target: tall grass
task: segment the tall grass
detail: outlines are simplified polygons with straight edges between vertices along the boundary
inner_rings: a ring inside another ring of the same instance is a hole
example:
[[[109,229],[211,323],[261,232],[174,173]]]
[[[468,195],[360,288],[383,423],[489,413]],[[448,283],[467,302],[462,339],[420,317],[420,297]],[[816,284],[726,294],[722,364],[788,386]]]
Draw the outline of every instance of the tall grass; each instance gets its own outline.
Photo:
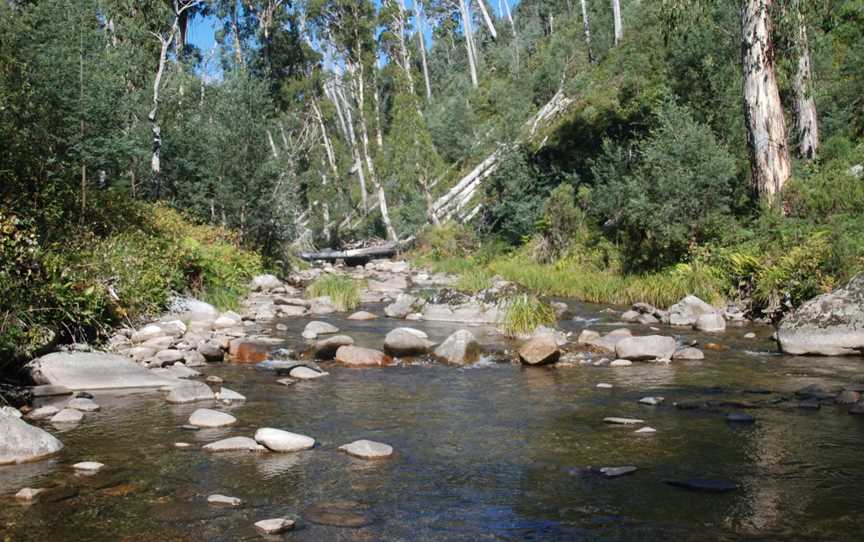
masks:
[[[307,288],[307,297],[312,298],[325,296],[329,297],[338,310],[343,311],[349,311],[355,309],[360,303],[360,283],[350,278],[344,276],[332,274],[328,274],[319,278]]]
[[[500,303],[499,307],[504,313],[500,326],[503,332],[511,336],[517,336],[532,333],[539,325],[554,325],[556,321],[555,313],[552,308],[530,294],[521,294],[506,299]]]

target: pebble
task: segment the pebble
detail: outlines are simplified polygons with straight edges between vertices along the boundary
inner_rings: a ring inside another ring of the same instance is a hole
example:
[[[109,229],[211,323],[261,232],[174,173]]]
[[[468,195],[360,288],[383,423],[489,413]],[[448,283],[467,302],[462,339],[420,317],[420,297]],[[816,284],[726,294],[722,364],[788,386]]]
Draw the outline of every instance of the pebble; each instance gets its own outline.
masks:
[[[173,447],[180,449],[186,449],[191,447],[191,443],[181,442],[175,442]]]
[[[636,471],[637,471],[637,467],[633,466],[624,466],[620,467],[604,467],[599,469],[600,473],[604,476],[608,478],[613,478],[631,474]]]
[[[613,385],[612,384],[604,383],[598,383],[596,386],[596,388],[601,389],[612,389],[613,387]]]
[[[752,332],[749,332],[744,335],[744,338],[749,339],[754,339],[758,336],[756,334]]]
[[[638,402],[641,404],[652,406],[657,406],[664,402],[666,398],[658,396],[650,396],[641,398]]]
[[[227,496],[219,494],[214,494],[207,497],[207,501],[209,504],[234,507],[239,507],[243,505],[244,501],[239,498]]]
[[[646,426],[635,431],[634,433],[637,434],[653,434],[657,432],[657,430],[651,427]]]
[[[608,417],[603,420],[606,424],[629,425],[634,425],[641,424],[645,423],[644,420],[632,418],[614,417]]]
[[[254,525],[257,531],[263,534],[268,535],[279,534],[287,531],[293,529],[295,523],[290,520],[282,518],[277,518],[275,519],[270,519],[258,521]]]
[[[75,470],[90,473],[96,473],[105,468],[105,465],[101,463],[92,461],[88,461],[84,462],[80,462],[72,466]]]
[[[365,459],[378,459],[391,457],[394,451],[390,445],[363,439],[339,447],[338,449],[347,453],[353,456]]]

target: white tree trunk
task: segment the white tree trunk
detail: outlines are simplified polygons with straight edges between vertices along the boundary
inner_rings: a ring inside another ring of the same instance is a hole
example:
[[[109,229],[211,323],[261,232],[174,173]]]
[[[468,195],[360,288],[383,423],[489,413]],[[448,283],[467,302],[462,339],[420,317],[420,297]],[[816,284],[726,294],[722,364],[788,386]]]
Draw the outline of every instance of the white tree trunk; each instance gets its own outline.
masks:
[[[624,34],[622,14],[621,13],[621,9],[620,0],[612,0],[613,17],[614,25],[614,44],[617,46],[623,39]]]
[[[488,29],[494,40],[497,40],[497,32],[495,28],[494,23],[489,13],[485,4],[484,0],[477,0],[478,5],[481,11],[483,18]]]
[[[476,53],[474,47],[472,26],[471,21],[470,12],[465,0],[459,0],[459,6],[462,19],[469,65],[469,69],[472,85],[475,89],[479,87],[476,62],[477,64]]]
[[[794,80],[797,141],[798,147],[798,154],[801,158],[809,161],[816,158],[820,144],[817,113],[815,101],[812,92],[812,76],[809,43],[805,18],[799,6],[798,11],[798,38],[797,42],[798,54],[798,65]]]
[[[581,0],[581,9],[583,21],[583,28],[589,63],[594,63],[594,59],[592,45],[589,16],[587,6],[587,0]]]
[[[158,199],[161,195],[161,128],[158,121],[158,111],[160,100],[160,95],[161,87],[166,65],[168,49],[172,41],[176,27],[176,19],[175,24],[168,36],[159,35],[160,45],[160,54],[156,76],[154,77],[152,107],[148,115],[148,119],[151,125],[152,143],[151,165],[152,187],[152,195],[154,199]]]
[[[427,60],[427,55],[424,30],[425,30],[425,15],[422,0],[415,0],[415,16],[418,26],[418,32],[419,46],[421,54],[421,61],[424,79],[427,101],[431,101],[432,97],[432,93]]]
[[[409,90],[412,96],[416,96],[415,89],[414,80],[411,68],[410,54],[407,46],[406,21],[407,14],[404,2],[404,0],[398,0],[398,18],[396,22],[401,60],[400,64],[406,75],[407,81],[409,86]]]
[[[503,11],[505,14],[511,27],[512,31],[515,37],[517,34],[514,19],[513,19],[509,3],[511,0],[500,0],[502,7]]]
[[[743,90],[744,112],[748,135],[748,141],[753,182],[759,195],[773,203],[791,175],[791,169],[785,121],[774,69],[774,54],[771,33],[770,9],[773,0],[742,0],[742,64],[744,83]]]
[[[245,63],[243,58],[241,40],[240,41],[237,9],[236,1],[232,7],[230,21],[231,31],[233,38],[235,61],[238,67],[243,67]]]
[[[334,103],[340,103],[343,105],[336,105],[337,109],[341,111],[344,108],[345,135],[352,153],[354,164],[353,170],[357,173],[360,186],[362,211],[364,215],[368,212],[368,192],[363,164],[353,124],[353,119],[351,115],[350,107],[343,92],[330,88],[330,96]]]

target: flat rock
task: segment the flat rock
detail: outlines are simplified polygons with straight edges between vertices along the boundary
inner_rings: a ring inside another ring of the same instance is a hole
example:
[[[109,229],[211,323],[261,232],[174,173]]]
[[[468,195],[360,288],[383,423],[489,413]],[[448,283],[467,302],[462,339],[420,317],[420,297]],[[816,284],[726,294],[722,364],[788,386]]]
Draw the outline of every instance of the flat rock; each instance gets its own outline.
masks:
[[[265,447],[260,445],[253,439],[246,437],[232,437],[210,443],[202,447],[203,450],[211,453],[232,452],[257,452],[266,451]]]
[[[73,465],[73,468],[77,471],[92,473],[98,472],[102,470],[107,466],[102,463],[93,461],[86,461],[84,462],[80,462]]]
[[[638,402],[641,404],[652,406],[657,406],[664,402],[665,398],[657,396],[650,396],[641,398]]]
[[[51,418],[50,421],[53,424],[76,424],[81,422],[84,416],[82,412],[80,411],[68,408],[64,408]]]
[[[35,383],[62,386],[72,391],[81,390],[117,389],[130,388],[160,388],[177,382],[157,375],[124,356],[97,352],[59,352],[46,355],[26,364]]]
[[[637,337],[628,337],[622,340],[615,345],[615,350],[618,358],[634,361],[647,360],[671,360],[676,350],[676,343],[675,338],[657,335]]]
[[[353,346],[342,346],[337,351],[335,357],[336,361],[348,366],[356,367],[377,366],[383,366],[390,365],[394,362],[391,357],[380,351],[372,349]]]
[[[289,376],[295,379],[302,380],[310,380],[319,378],[324,377],[330,374],[326,372],[317,371],[305,366],[298,366],[290,370]]]
[[[313,448],[315,444],[315,440],[311,437],[273,428],[262,428],[257,430],[254,437],[257,442],[272,451],[285,453],[305,450]]]
[[[217,399],[224,402],[246,402],[246,397],[242,395],[237,392],[224,387],[223,386],[216,396]]]
[[[207,497],[207,503],[219,506],[238,507],[243,506],[244,502],[242,499],[236,497],[232,497],[219,494],[214,494]]]
[[[259,521],[254,524],[256,530],[260,533],[266,535],[273,535],[283,533],[294,528],[295,524],[294,521],[283,518],[276,518],[274,519],[268,519]]]
[[[188,423],[193,426],[198,427],[211,428],[228,426],[238,422],[235,417],[229,414],[209,409],[197,409],[189,418]]]
[[[365,311],[359,311],[354,313],[347,317],[348,320],[362,321],[366,321],[378,319],[378,316],[369,312]]]
[[[334,334],[339,332],[339,328],[329,323],[321,321],[311,321],[306,325],[302,334],[303,338],[312,340],[321,335]]]
[[[603,421],[608,424],[625,425],[636,425],[646,423],[642,420],[633,418],[613,417],[606,417]]]
[[[605,477],[610,478],[614,478],[631,474],[637,471],[637,467],[633,466],[622,466],[620,467],[604,467],[599,469],[599,472]]]
[[[54,406],[43,406],[35,409],[29,412],[25,417],[29,420],[42,420],[51,418],[59,412],[58,408]]]
[[[738,485],[728,480],[716,479],[710,479],[692,478],[694,479],[676,480],[665,480],[664,483],[676,487],[694,491],[713,493],[721,493],[730,492],[738,489]]]
[[[697,348],[691,347],[687,347],[676,351],[673,355],[672,360],[703,360],[705,356],[703,352]]]
[[[464,330],[459,330],[452,334],[434,350],[435,357],[444,362],[456,365],[464,365],[476,362],[480,359],[481,347],[475,336],[470,331]]]
[[[37,488],[24,488],[15,494],[16,500],[28,503],[33,502],[37,499],[39,495],[45,492],[45,489]]]
[[[0,414],[0,461],[0,465],[22,463],[36,461],[57,453],[63,448],[63,444],[51,434],[38,427],[34,427],[18,417]]]
[[[69,408],[83,412],[95,412],[100,410],[100,406],[92,400],[87,398],[73,398],[67,403],[66,408]]]
[[[363,439],[339,447],[338,449],[358,458],[367,459],[380,459],[387,458],[393,455],[394,450],[390,445]]]
[[[165,400],[171,404],[184,404],[205,401],[210,401],[215,400],[215,396],[210,387],[203,383],[199,382],[186,382],[181,384],[172,386]]]

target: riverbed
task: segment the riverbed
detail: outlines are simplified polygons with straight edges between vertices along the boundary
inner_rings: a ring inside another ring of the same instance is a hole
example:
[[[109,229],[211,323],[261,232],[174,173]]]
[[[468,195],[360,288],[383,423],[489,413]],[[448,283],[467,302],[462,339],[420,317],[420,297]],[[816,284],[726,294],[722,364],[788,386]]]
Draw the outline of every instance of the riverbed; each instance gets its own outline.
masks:
[[[492,328],[470,327],[490,354],[476,365],[460,368],[419,360],[385,368],[353,369],[323,363],[330,376],[284,387],[274,375],[249,366],[214,364],[201,369],[247,397],[242,405],[212,407],[230,412],[240,420],[234,427],[190,432],[181,428],[191,412],[205,404],[168,406],[158,392],[96,393],[101,408],[77,428],[57,434],[66,446],[61,454],[44,462],[0,468],[0,541],[260,540],[253,522],[274,517],[294,518],[298,526],[283,539],[303,541],[490,540],[859,540],[864,527],[859,495],[864,485],[864,417],[847,415],[845,407],[825,405],[819,410],[802,410],[792,392],[814,382],[835,388],[863,379],[859,358],[812,358],[776,355],[770,327],[747,327],[712,336],[663,327],[662,332],[690,341],[721,343],[728,351],[706,351],[706,360],[665,365],[642,363],[620,368],[586,366],[527,368],[507,362],[509,345]],[[252,436],[258,427],[276,427],[316,438],[315,449],[289,454],[261,453],[209,454],[200,450],[202,444],[231,436]],[[326,318],[362,346],[380,348],[386,331],[407,324],[396,320],[350,321],[337,316]],[[561,330],[577,332],[586,327],[606,331],[622,326],[606,307],[568,302],[577,319],[560,323]],[[393,445],[395,457],[378,461],[358,460],[336,450],[341,445],[363,437]],[[720,494],[689,491],[665,483],[696,478],[723,480],[737,485],[737,490]],[[287,347],[298,347],[305,319],[284,320],[288,330],[267,329],[271,335],[284,337]],[[438,343],[461,326],[453,324],[409,322]],[[21,506],[12,495],[24,486],[53,488],[39,503]],[[109,468],[92,476],[75,475],[70,465],[86,459],[105,463]],[[205,501],[215,492],[241,498],[247,503],[241,508],[216,508]],[[589,468],[629,465],[639,468],[630,475],[609,479]],[[645,424],[619,427],[602,422],[606,416],[641,418]],[[732,424],[724,416],[742,411],[756,418],[755,424]],[[637,403],[645,395],[667,398],[659,407]],[[634,433],[642,425],[658,430],[652,434]],[[190,442],[189,449],[174,448],[176,442]],[[747,331],[756,331],[757,339],[744,338]],[[681,401],[698,408],[675,408]],[[379,306],[362,307],[380,314]]]

